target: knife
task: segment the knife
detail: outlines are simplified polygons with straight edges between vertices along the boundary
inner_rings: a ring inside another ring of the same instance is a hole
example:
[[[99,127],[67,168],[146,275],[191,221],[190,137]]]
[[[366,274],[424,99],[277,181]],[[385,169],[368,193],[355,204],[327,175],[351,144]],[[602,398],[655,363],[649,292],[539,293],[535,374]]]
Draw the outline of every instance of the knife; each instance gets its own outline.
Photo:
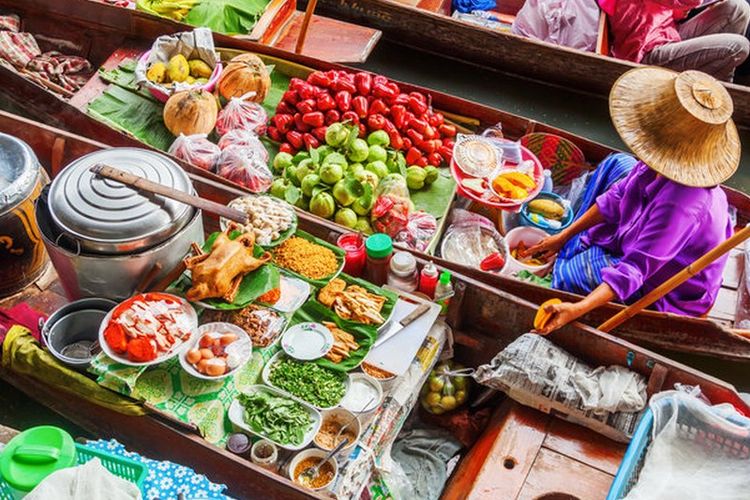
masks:
[[[372,347],[374,349],[398,333],[429,311],[431,308],[430,304],[425,303],[421,303],[410,313],[399,321],[396,328],[391,329],[382,336],[376,340]]]

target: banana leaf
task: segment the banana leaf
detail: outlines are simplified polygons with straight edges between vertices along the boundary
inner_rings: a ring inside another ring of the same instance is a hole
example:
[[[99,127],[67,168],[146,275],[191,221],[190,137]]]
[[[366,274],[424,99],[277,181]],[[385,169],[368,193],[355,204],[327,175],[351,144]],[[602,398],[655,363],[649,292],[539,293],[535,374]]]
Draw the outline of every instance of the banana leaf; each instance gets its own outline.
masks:
[[[340,328],[353,336],[360,347],[354,351],[350,351],[350,356],[339,363],[335,363],[324,357],[314,361],[317,365],[337,371],[349,371],[359,366],[366,357],[377,338],[377,331],[375,327],[352,322],[341,319],[332,311],[316,301],[310,299],[295,313],[290,321],[290,326],[304,322],[333,322]]]
[[[447,168],[444,168],[434,183],[428,187],[418,191],[411,191],[410,196],[417,210],[422,210],[432,215],[437,219],[444,217],[456,191],[456,184]]]
[[[229,35],[240,34],[247,34],[251,32],[269,4],[271,0],[202,0],[194,6],[184,18],[184,22],[196,26],[208,27],[213,31]]]
[[[376,329],[388,322],[395,306],[398,296],[393,292],[377,286],[369,282],[349,275],[342,272],[338,277],[344,281],[348,285],[356,285],[360,286],[369,292],[387,298],[380,312],[385,321],[381,324],[377,325],[373,325]],[[319,303],[317,296],[320,290],[313,290],[310,300]],[[353,320],[348,320],[356,324],[362,324]]]
[[[316,287],[320,287],[324,286],[332,279],[338,276],[343,268],[344,264],[345,251],[342,249],[323,240],[317,238],[306,232],[299,230],[291,237],[297,236],[306,239],[311,242],[329,249],[334,253],[339,264],[336,272],[322,279],[312,279],[295,272],[295,271],[279,266],[280,267],[290,274],[303,280]]]

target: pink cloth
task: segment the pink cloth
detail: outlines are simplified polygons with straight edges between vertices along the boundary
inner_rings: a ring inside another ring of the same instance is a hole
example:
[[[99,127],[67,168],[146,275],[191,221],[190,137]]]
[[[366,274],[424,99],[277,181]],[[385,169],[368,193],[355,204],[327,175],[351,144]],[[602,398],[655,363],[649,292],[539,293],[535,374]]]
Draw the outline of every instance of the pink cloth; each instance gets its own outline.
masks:
[[[705,0],[598,0],[599,5],[609,17],[610,32],[612,37],[612,55],[618,58],[640,63],[645,55],[658,46],[673,42],[682,41],[677,29],[677,21],[685,16],[686,12],[703,4]]]
[[[12,326],[17,325],[23,326],[30,330],[34,338],[40,341],[39,319],[46,319],[46,315],[35,310],[25,303],[20,303],[9,309],[4,309],[0,308],[0,344],[1,346],[7,332]]]

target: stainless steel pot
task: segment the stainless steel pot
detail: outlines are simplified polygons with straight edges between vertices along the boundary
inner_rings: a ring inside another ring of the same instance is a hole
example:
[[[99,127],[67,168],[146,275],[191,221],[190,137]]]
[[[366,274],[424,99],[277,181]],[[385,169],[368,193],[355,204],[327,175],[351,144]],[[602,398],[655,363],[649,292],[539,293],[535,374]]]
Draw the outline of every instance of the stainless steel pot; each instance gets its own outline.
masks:
[[[98,339],[100,326],[108,311],[116,306],[116,302],[100,298],[87,298],[72,302],[55,311],[46,321],[40,319],[40,329],[45,343],[49,352],[64,364],[78,370],[83,370],[88,367],[92,358],[92,349],[87,350],[87,346],[93,346]],[[78,353],[71,352],[72,346],[77,346]]]

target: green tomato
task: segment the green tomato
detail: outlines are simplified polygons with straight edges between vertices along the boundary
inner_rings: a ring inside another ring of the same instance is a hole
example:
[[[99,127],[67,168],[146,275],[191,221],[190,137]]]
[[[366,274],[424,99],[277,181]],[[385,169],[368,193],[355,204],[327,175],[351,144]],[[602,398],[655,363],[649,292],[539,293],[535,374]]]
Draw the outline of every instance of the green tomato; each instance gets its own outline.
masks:
[[[348,155],[349,159],[354,162],[360,162],[364,161],[368,158],[369,152],[369,148],[367,142],[363,139],[358,138],[354,140],[349,148]]]
[[[361,216],[365,216],[369,214],[371,210],[374,203],[374,197],[371,196],[367,198],[363,196],[356,199],[353,203],[351,207],[356,213]]]
[[[273,169],[275,174],[281,174],[285,169],[293,164],[293,157],[291,154],[284,152],[279,152],[276,156],[273,161]]]
[[[337,164],[343,167],[347,167],[348,163],[345,156],[343,154],[336,152],[332,152],[323,160],[321,165],[324,166],[330,164]]]
[[[335,217],[335,222],[346,227],[351,228],[355,228],[357,221],[357,215],[352,209],[348,208],[341,208],[336,212]]]
[[[347,129],[343,124],[339,123],[334,123],[327,127],[325,136],[326,144],[332,147],[339,147],[343,145],[346,141],[350,132]]]
[[[343,178],[344,170],[341,164],[334,163],[328,163],[320,167],[319,174],[320,178],[324,183],[329,184],[334,184]]]
[[[300,186],[303,179],[314,171],[314,167],[313,163],[311,159],[307,158],[307,159],[302,160],[299,164],[296,169],[295,174],[299,183],[296,185]]]
[[[303,178],[301,184],[301,188],[304,195],[308,196],[312,196],[312,192],[314,187],[320,183],[320,178],[318,174],[310,173]]]
[[[383,161],[374,161],[367,164],[366,170],[371,172],[375,174],[380,180],[389,174],[388,168]]]
[[[379,161],[385,163],[388,157],[386,149],[383,147],[378,145],[374,145],[369,148],[369,153],[367,158],[368,162],[372,162]]]
[[[357,221],[353,229],[354,229],[367,235],[373,234],[373,230],[371,226],[370,221],[365,217],[358,217]]]
[[[378,130],[370,133],[367,139],[368,144],[372,146],[376,145],[385,147],[390,145],[390,139],[387,133],[383,130]]]
[[[320,217],[326,218],[330,218],[333,216],[335,209],[335,202],[331,194],[324,192],[320,192],[310,200],[310,212]]]
[[[364,165],[361,163],[353,163],[351,164],[350,164],[348,169],[348,173],[354,176],[356,176],[360,171],[364,171],[365,169]]]
[[[310,157],[308,152],[304,151],[300,151],[293,157],[292,162],[296,165],[300,163],[301,161]]]
[[[288,187],[290,183],[287,179],[281,178],[276,178],[272,183],[270,190],[271,195],[277,198],[284,199],[285,197],[285,192]]]
[[[412,166],[407,169],[407,173],[406,177],[407,185],[410,190],[418,190],[423,188],[425,184],[425,180],[427,175],[424,168],[417,166]]]
[[[438,179],[439,175],[439,170],[435,166],[429,165],[423,168],[426,175],[425,180],[425,184],[429,185],[433,183]]]
[[[355,174],[355,178],[363,184],[369,184],[374,191],[376,189],[380,181],[377,175],[370,171],[365,169],[364,169]]]

